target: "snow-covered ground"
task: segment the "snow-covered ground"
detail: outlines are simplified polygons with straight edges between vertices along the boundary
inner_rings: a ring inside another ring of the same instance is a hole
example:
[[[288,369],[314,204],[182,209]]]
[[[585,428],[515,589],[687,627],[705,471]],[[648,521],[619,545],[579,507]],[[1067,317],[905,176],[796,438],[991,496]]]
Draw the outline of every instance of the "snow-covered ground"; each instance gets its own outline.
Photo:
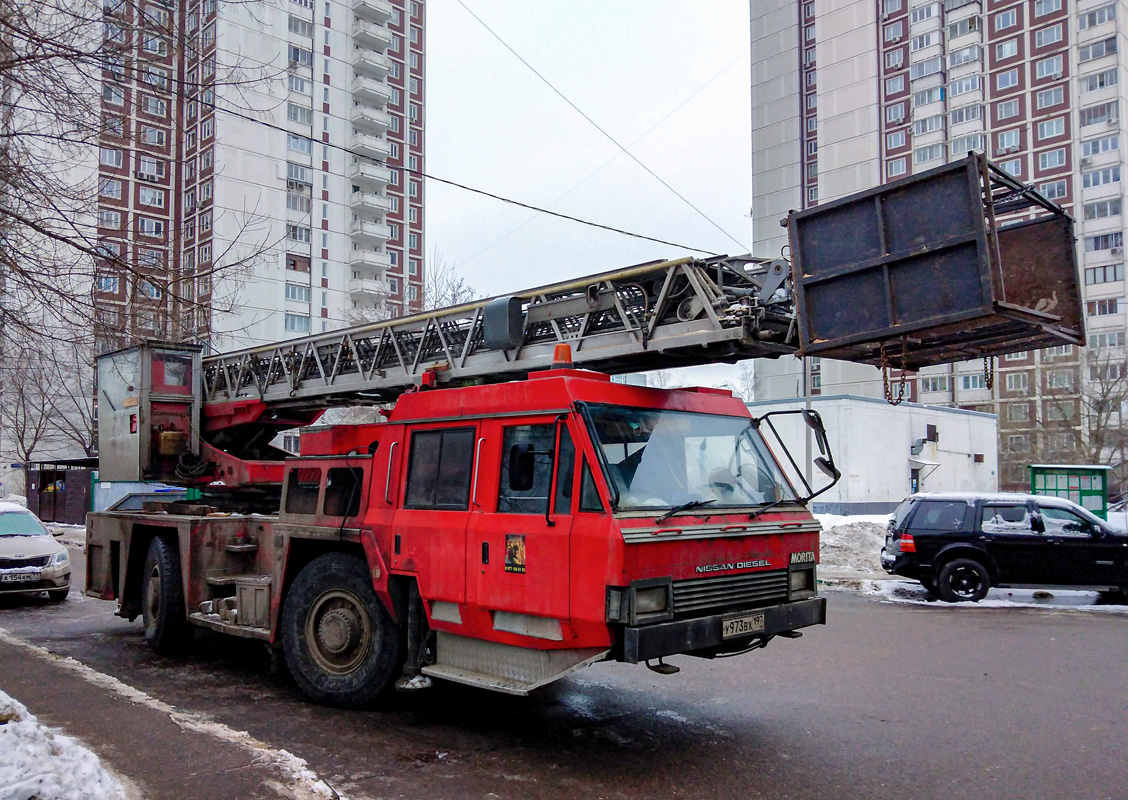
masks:
[[[40,800],[123,800],[128,796],[121,782],[100,763],[98,757],[83,747],[74,739],[43,725],[21,704],[0,690],[0,798],[36,798]]]
[[[1096,613],[1128,614],[1128,605],[1099,604],[1099,593],[1092,591],[1017,589],[992,588],[984,600],[977,602],[948,603],[929,597],[923,587],[915,581],[901,580],[886,580],[882,581],[862,581],[862,591],[887,602],[920,605],[931,605],[941,608],[957,609],[972,608],[1024,608],[1081,610]]]

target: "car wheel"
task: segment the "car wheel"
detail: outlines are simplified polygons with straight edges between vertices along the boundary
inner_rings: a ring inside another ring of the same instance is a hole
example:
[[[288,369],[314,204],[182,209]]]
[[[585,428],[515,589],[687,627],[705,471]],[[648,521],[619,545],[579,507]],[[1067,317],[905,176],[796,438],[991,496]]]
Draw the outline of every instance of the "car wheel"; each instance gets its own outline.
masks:
[[[65,588],[56,590],[48,590],[47,594],[50,601],[58,603],[59,602],[63,602],[67,597],[70,590],[69,585]]]
[[[163,654],[176,654],[186,649],[191,640],[192,629],[187,621],[181,576],[179,552],[167,539],[158,536],[152,540],[146,558],[142,577],[141,600],[145,639],[154,651]]]
[[[941,569],[937,583],[937,588],[941,597],[948,602],[977,602],[985,597],[990,587],[990,577],[984,566],[975,560],[960,558],[949,562]]]
[[[1128,604],[1128,587],[1124,587],[1119,590],[1109,591],[1101,591],[1098,595],[1098,604],[1103,605],[1124,605]]]
[[[354,707],[370,703],[387,685],[399,660],[399,630],[375,593],[367,565],[359,558],[341,553],[329,553],[313,560],[299,573],[285,599],[282,620],[282,642],[287,666],[302,691],[316,701],[335,706]]]

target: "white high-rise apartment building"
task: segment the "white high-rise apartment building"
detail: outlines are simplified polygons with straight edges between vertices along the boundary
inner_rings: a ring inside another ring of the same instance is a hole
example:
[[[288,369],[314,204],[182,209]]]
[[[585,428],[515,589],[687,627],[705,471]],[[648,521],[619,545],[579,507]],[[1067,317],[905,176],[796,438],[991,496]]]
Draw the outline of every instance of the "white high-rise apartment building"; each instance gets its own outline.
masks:
[[[1092,458],[1090,425],[1119,427],[1123,400],[1113,388],[1124,368],[1126,340],[1124,262],[1122,87],[1119,53],[1128,6],[1123,0],[752,0],[754,253],[774,258],[787,241],[779,222],[790,209],[804,208],[981,151],[1020,181],[1033,185],[1075,217],[1089,344],[1083,352],[1068,346],[998,358],[991,389],[982,361],[931,368],[908,380],[912,400],[997,413],[999,420],[1000,489],[1029,488],[1027,465],[1034,461],[1074,462]],[[882,396],[881,375],[872,367],[812,359],[812,393]],[[797,358],[757,364],[758,389],[768,399],[802,395],[803,369]]]
[[[97,266],[98,346],[103,351],[140,338],[191,339],[220,351],[298,336],[420,309],[423,296],[424,0],[104,0],[106,38],[127,42],[136,56],[108,66],[103,76],[103,134],[100,144],[99,242],[109,258]]]

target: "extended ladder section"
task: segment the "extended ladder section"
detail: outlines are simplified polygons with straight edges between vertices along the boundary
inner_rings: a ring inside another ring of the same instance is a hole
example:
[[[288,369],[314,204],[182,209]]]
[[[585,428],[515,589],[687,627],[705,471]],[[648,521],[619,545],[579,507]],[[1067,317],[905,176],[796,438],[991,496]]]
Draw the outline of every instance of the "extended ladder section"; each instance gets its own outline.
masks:
[[[278,408],[390,400],[432,375],[437,386],[510,380],[550,366],[556,344],[569,343],[576,366],[613,373],[738,360],[796,352],[798,342],[792,297],[785,287],[789,267],[784,260],[765,262],[747,258],[685,259],[645,264],[496,298],[203,359],[205,404],[252,398]]]

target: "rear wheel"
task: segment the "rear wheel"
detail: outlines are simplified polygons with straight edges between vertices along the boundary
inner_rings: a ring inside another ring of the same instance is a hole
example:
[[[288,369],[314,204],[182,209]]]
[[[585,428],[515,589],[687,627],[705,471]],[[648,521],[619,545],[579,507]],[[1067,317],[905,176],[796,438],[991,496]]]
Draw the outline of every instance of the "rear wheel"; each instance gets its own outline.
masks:
[[[154,651],[163,654],[181,653],[190,644],[192,631],[187,621],[181,576],[179,554],[175,546],[166,539],[159,536],[152,540],[146,559],[142,579],[142,594],[141,601],[145,637]]]
[[[352,707],[369,703],[384,689],[398,663],[400,631],[376,595],[367,566],[360,558],[342,553],[330,553],[314,559],[299,573],[287,595],[282,616],[282,642],[288,668],[301,689],[314,700],[335,706]]]
[[[977,602],[985,597],[990,587],[990,577],[985,567],[976,560],[960,558],[949,562],[941,569],[937,583],[937,589],[944,600],[950,602]]]

